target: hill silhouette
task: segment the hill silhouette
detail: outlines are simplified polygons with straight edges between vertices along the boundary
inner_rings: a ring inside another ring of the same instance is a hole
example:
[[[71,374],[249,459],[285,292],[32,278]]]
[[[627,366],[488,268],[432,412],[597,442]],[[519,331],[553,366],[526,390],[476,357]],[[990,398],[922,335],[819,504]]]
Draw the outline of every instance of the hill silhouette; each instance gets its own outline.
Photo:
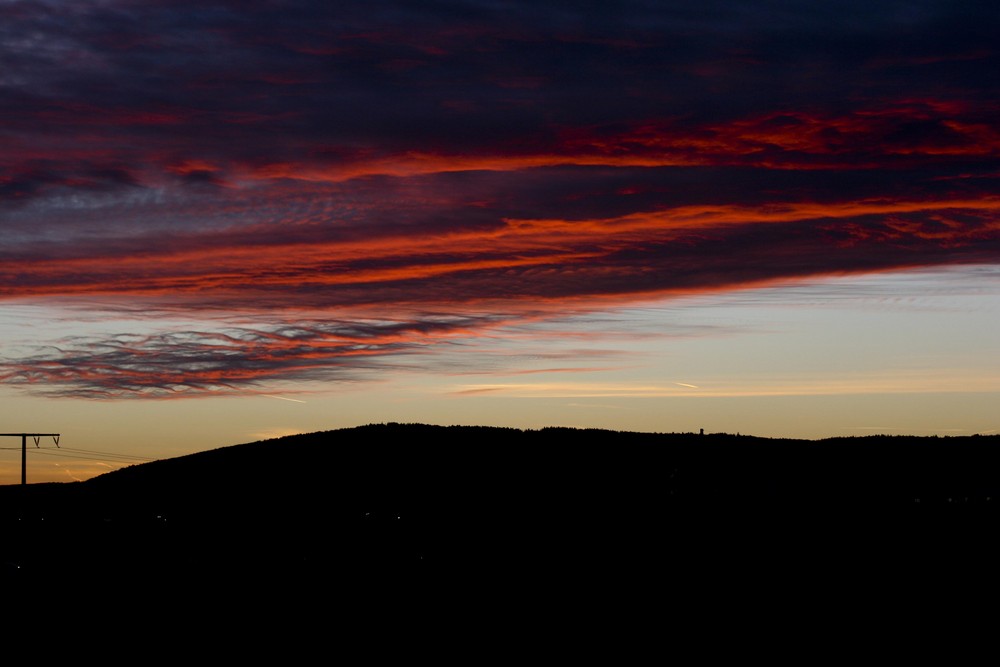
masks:
[[[81,482],[0,486],[5,538],[0,559],[23,577],[53,568],[154,577],[228,576],[332,578],[352,567],[408,574],[432,568],[560,568],[562,572],[611,567],[711,570],[724,564],[800,566],[804,558],[845,558],[857,552],[891,554],[940,552],[942,545],[976,552],[985,527],[995,527],[1000,496],[1000,436],[936,437],[875,436],[814,441],[773,439],[727,434],[664,434],[564,428],[523,429],[388,423],[277,438],[130,466]]]

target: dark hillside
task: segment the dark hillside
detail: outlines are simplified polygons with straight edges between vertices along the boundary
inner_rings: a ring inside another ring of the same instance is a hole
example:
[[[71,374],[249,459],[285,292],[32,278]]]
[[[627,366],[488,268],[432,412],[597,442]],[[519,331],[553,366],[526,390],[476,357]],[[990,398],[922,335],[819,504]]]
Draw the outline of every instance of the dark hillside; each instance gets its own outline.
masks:
[[[860,544],[897,548],[946,538],[958,548],[982,527],[995,525],[1000,494],[1000,437],[929,438],[875,437],[811,441],[777,440],[732,435],[654,434],[556,428],[521,430],[504,428],[381,424],[267,440],[128,467],[79,483],[0,487],[0,501],[8,537],[3,558],[30,570],[55,563],[127,573],[255,572],[278,563],[310,576],[348,566],[395,568],[513,564],[521,566],[629,563],[631,567],[682,563],[701,566],[737,549],[743,560],[779,553],[848,550]]]

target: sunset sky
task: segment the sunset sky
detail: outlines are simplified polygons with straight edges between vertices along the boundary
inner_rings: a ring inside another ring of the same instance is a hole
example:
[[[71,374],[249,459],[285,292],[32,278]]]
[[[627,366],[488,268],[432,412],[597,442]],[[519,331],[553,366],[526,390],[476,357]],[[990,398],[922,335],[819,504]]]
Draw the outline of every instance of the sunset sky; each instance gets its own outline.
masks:
[[[391,421],[519,427],[570,426],[658,432],[725,432],[801,438],[875,434],[956,435],[998,432],[1000,422],[1000,3],[957,0],[528,1],[0,0],[0,432],[59,432],[61,443],[29,441],[28,482],[82,480],[123,465],[282,435]],[[0,484],[20,482],[20,440],[0,437]]]

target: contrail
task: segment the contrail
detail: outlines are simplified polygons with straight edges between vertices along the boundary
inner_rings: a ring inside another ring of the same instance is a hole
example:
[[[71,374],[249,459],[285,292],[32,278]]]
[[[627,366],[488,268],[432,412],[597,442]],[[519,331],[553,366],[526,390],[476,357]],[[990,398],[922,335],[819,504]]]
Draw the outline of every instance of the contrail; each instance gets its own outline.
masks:
[[[683,383],[679,382],[675,382],[675,384],[680,386],[692,388],[699,388],[698,386],[691,384]]]
[[[296,399],[290,398],[274,395],[262,394],[262,396],[273,398],[275,399],[288,401],[301,403],[305,403],[307,401]]]

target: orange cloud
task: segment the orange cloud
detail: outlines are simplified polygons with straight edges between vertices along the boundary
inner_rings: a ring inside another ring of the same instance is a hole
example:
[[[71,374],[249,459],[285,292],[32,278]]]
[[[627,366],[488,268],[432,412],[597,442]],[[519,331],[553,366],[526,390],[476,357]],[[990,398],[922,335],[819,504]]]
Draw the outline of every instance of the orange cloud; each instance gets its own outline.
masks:
[[[589,220],[509,219],[494,228],[479,230],[460,229],[424,236],[401,233],[346,240],[312,238],[284,243],[278,230],[259,229],[257,241],[241,233],[228,242],[224,233],[206,236],[204,244],[186,243],[178,247],[144,248],[139,252],[128,246],[119,254],[98,253],[0,266],[0,279],[8,287],[4,298],[116,294],[179,296],[212,296],[240,301],[239,293],[256,294],[281,288],[292,296],[312,288],[369,287],[409,282],[414,285],[394,297],[407,302],[442,298],[441,288],[423,294],[419,284],[538,269],[538,281],[545,282],[547,273],[563,280],[571,272],[589,275],[595,283],[577,290],[577,296],[600,290],[600,273],[618,271],[620,254],[652,247],[672,248],[683,258],[686,249],[709,248],[735,230],[762,231],[761,225],[778,226],[822,222],[818,228],[843,236],[836,243],[855,243],[861,239],[910,239],[936,242],[942,248],[995,238],[1000,228],[1000,197],[916,201],[778,202],[762,205],[695,205]],[[504,284],[496,283],[492,295],[503,296]],[[670,275],[662,276],[662,288],[671,288]],[[453,299],[467,299],[471,294],[455,291]],[[648,291],[649,284],[637,283],[638,291]],[[880,223],[857,222],[874,216]],[[783,268],[777,263],[773,272],[780,277]],[[736,283],[719,283],[718,288],[734,287]]]

